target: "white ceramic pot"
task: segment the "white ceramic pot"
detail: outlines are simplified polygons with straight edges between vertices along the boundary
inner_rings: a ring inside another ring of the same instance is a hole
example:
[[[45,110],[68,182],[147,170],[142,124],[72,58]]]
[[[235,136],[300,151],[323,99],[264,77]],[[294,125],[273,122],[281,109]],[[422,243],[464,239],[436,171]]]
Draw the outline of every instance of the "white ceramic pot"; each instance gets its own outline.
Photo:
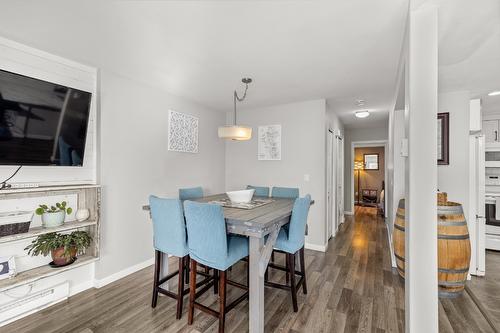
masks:
[[[76,220],[80,222],[82,222],[88,219],[90,215],[90,213],[89,209],[78,209],[75,215]]]
[[[249,203],[251,200],[255,191],[255,189],[246,189],[248,190],[243,190],[226,192],[227,195],[231,201],[231,202],[236,203]]]
[[[59,212],[49,213],[43,213],[41,217],[42,221],[42,226],[46,228],[55,227],[59,226],[63,224],[65,219],[66,213],[65,211],[57,211]]]

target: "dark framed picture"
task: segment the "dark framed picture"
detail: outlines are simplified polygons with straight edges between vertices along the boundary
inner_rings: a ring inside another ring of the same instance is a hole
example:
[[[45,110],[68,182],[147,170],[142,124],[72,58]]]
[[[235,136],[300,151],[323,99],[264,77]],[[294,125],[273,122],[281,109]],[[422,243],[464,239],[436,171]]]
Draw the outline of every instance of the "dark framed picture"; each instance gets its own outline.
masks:
[[[364,170],[379,170],[379,155],[376,153],[372,153],[374,154],[364,154]]]
[[[437,161],[438,165],[449,165],[449,113],[438,113],[437,118]]]

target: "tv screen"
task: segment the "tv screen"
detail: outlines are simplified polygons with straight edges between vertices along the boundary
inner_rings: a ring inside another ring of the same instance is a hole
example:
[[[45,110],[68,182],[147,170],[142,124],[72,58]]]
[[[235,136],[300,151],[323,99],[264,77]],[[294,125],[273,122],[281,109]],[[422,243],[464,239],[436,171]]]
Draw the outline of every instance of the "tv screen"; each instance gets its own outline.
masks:
[[[82,166],[84,157],[86,138],[88,127],[91,98],[91,93],[41,80],[1,70],[0,71],[0,165],[65,166]]]

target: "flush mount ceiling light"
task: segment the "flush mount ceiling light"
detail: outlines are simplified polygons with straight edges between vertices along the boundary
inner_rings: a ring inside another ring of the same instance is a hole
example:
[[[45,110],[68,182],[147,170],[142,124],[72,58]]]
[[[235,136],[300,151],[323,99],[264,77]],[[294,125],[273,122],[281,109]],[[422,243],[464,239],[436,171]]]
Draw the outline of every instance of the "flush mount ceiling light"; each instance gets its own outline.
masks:
[[[237,115],[236,111],[237,101],[242,102],[246,97],[248,86],[253,80],[250,78],[243,78],[242,81],[245,85],[245,90],[243,95],[240,99],[235,89],[233,96],[234,106],[234,120],[233,125],[223,126],[218,128],[218,134],[219,138],[238,141],[243,141],[251,139],[252,129],[251,127],[237,125]]]
[[[361,111],[357,111],[355,112],[355,116],[358,118],[365,118],[369,116],[370,114],[371,113],[367,110],[363,110]]]
[[[492,92],[491,92],[487,95],[490,96],[495,96],[500,95],[500,91],[494,91]]]

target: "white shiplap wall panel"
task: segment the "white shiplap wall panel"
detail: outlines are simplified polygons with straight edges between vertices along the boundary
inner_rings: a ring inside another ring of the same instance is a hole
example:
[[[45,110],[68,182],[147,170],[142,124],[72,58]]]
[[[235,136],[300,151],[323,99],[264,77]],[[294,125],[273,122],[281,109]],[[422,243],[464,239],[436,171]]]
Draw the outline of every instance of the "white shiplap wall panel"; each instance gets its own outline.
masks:
[[[0,37],[0,69],[35,78],[71,87],[92,93],[91,108],[83,167],[45,166],[25,166],[14,179],[13,177],[12,182],[22,182],[37,183],[41,185],[96,183],[97,142],[96,138],[97,90],[97,69],[68,60]],[[12,166],[0,166],[0,179],[7,178],[16,168]]]

